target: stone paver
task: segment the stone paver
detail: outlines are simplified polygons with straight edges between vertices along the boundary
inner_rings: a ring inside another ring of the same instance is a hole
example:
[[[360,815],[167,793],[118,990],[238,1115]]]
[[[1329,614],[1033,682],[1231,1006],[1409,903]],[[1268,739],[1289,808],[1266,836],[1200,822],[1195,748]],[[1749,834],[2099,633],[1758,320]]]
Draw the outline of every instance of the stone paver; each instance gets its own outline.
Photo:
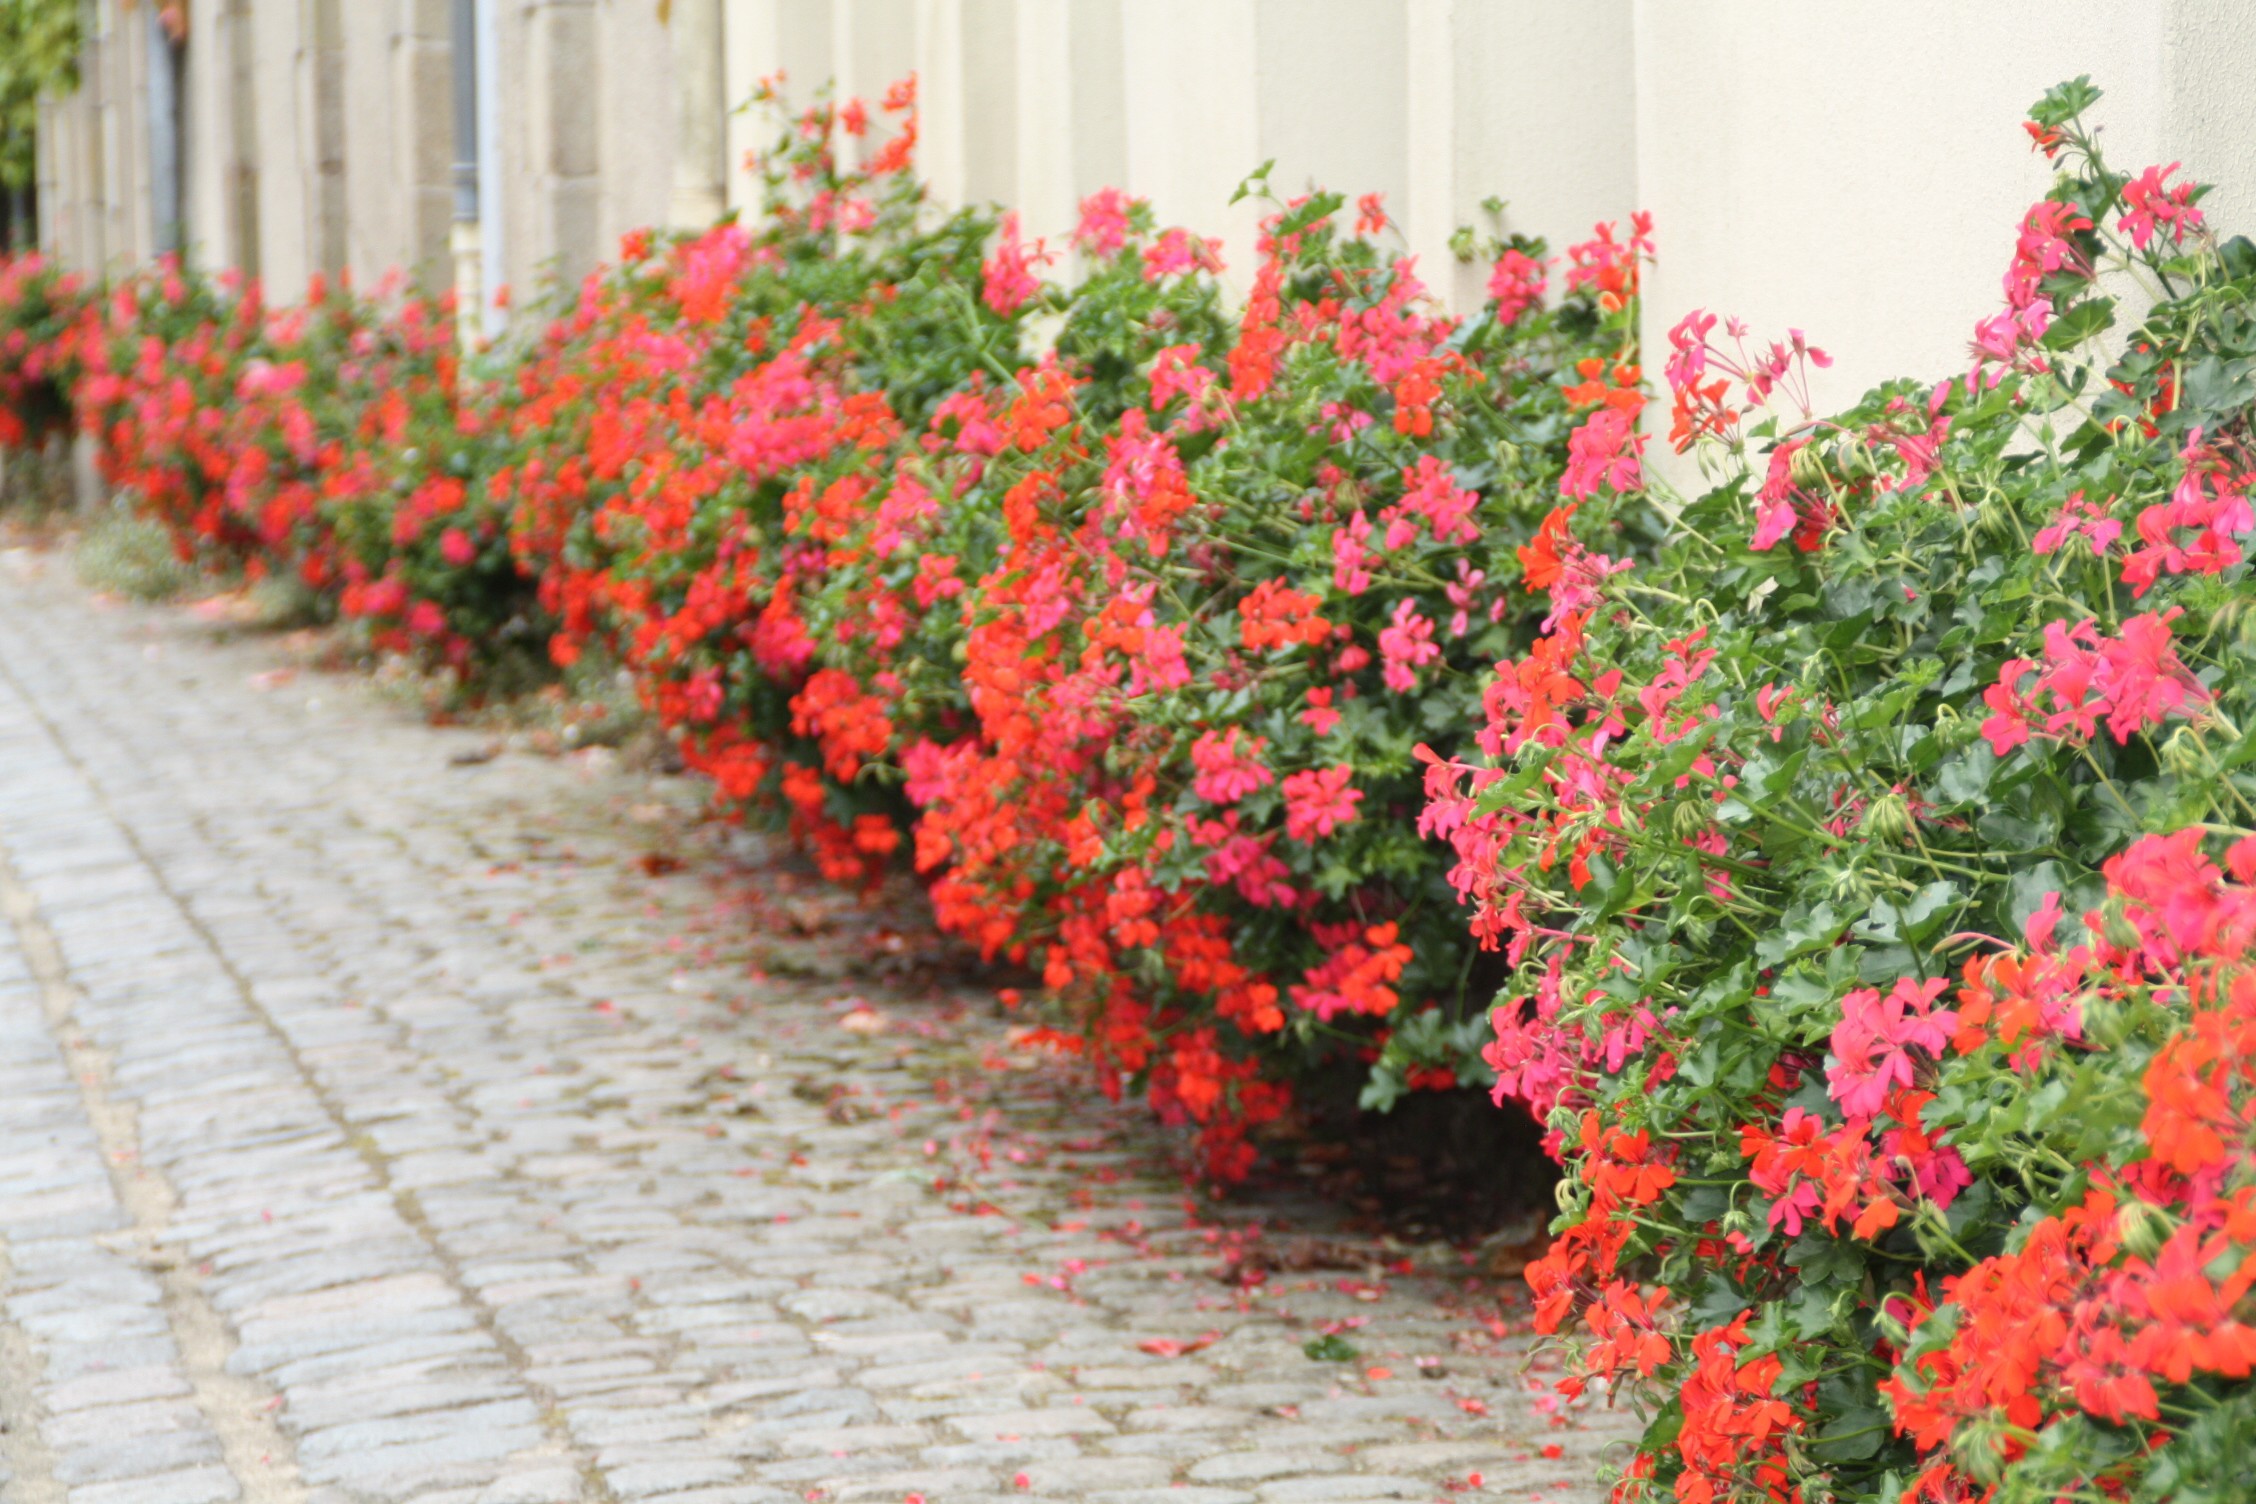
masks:
[[[1187,1196],[1145,1119],[1097,1100],[1071,1073],[1007,1050],[1007,1017],[933,967],[918,925],[824,889],[761,839],[696,820],[690,784],[622,767],[615,754],[487,757],[482,735],[427,726],[362,681],[297,668],[273,639],[229,639],[199,615],[92,601],[56,557],[0,553],[0,1318],[0,1500],[8,1504],[572,1504],[1053,1498],[1203,1504],[1438,1498],[1584,1499],[1627,1422],[1601,1409],[1557,1410],[1517,1331],[1448,1258],[1344,1241],[1320,1206],[1266,1195],[1217,1211]],[[1242,1289],[1215,1276],[1254,1218],[1323,1236],[1336,1265]],[[1318,1364],[1300,1350],[1320,1330],[1342,1331],[1362,1356]]]

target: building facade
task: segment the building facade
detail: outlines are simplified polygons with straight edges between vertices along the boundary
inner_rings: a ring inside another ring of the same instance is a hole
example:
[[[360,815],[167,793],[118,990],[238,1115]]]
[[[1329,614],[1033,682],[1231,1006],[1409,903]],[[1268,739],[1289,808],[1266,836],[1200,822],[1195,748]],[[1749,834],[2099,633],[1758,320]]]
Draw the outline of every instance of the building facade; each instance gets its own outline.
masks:
[[[2016,122],[2050,84],[2086,72],[2109,91],[2099,113],[2118,166],[2177,161],[2220,186],[2208,209],[2225,230],[2245,228],[2256,196],[2256,9],[2236,0],[1283,0],[191,0],[185,38],[174,39],[145,0],[87,0],[84,86],[47,106],[40,150],[44,242],[72,266],[121,269],[173,248],[205,267],[238,267],[288,298],[317,272],[371,283],[397,268],[432,289],[448,285],[473,242],[486,317],[550,279],[575,280],[640,225],[704,223],[752,197],[743,159],[768,127],[737,107],[771,73],[802,99],[820,84],[872,99],[904,74],[920,77],[922,166],[941,202],[998,201],[1020,209],[1029,233],[1062,236],[1082,196],[1110,185],[1150,198],[1161,218],[1221,236],[1234,271],[1249,266],[1257,209],[1228,200],[1249,169],[1274,158],[1273,183],[1380,193],[1429,279],[1458,301],[1477,297],[1480,273],[1449,262],[1449,234],[1501,198],[1505,225],[1565,243],[1595,221],[1652,211],[1661,253],[1648,293],[1648,348],[1691,306],[1738,314],[1762,331],[1800,326],[1837,357],[1820,399],[1845,398],[1878,376],[1956,367],[1974,320],[1991,311],[2018,215],[2047,180]]]

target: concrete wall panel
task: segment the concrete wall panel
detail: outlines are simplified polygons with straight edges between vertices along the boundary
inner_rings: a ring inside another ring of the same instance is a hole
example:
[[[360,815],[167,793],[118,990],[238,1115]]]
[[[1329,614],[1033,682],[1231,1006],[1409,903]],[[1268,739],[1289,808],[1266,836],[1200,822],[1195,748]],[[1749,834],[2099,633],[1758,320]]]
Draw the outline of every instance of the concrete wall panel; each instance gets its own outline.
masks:
[[[824,85],[871,101],[913,68],[922,70],[924,162],[943,203],[996,199],[1021,208],[1028,233],[1062,240],[1086,195],[1113,184],[1150,199],[1160,219],[1224,237],[1233,283],[1250,280],[1257,207],[1226,202],[1245,173],[1272,156],[1279,191],[1381,192],[1430,283],[1464,304],[1479,297],[1483,269],[1446,266],[1448,234],[1499,196],[1506,226],[1565,243],[1640,206],[1655,213],[1662,259],[1648,286],[1648,349],[1691,307],[1735,314],[1767,334],[1799,326],[1837,357],[1817,395],[1838,403],[1881,376],[1958,369],[1972,324],[1991,310],[2016,219],[2047,179],[2015,128],[2029,102],[2056,80],[2088,71],[2109,91],[2099,113],[2119,166],[2176,161],[2223,186],[2207,207],[2223,229],[2248,228],[2256,208],[2256,11],[2240,0],[1909,0],[1883,6],[1859,0],[1589,0],[1571,7],[1542,0],[717,0],[721,82],[682,67],[655,0],[495,0],[495,271],[523,298],[551,276],[574,282],[632,227],[682,217],[690,155],[710,169],[712,131],[683,131],[682,99],[732,111],[776,71],[803,103]],[[404,262],[434,288],[450,282],[451,0],[193,0],[183,108],[189,253],[204,265],[249,267],[286,298],[317,268],[347,263],[364,281]],[[87,0],[86,88],[45,105],[40,155],[47,241],[76,266],[130,265],[153,241],[146,17],[115,0]],[[727,202],[749,209],[757,191],[742,158],[770,138],[770,120],[731,112],[720,134]]]
[[[1314,188],[1336,190],[1353,198],[1372,192],[1382,193],[1392,215],[1402,215],[1408,195],[1408,17],[1406,0],[1258,0],[1256,71],[1259,158],[1276,160],[1271,180],[1281,195],[1291,197]],[[1259,165],[1257,160],[1237,164],[1241,175]]]
[[[805,102],[833,75],[832,58],[836,29],[831,0],[725,0],[723,20],[725,59],[724,100],[728,115],[726,144],[728,205],[748,215],[758,212],[760,184],[748,164],[751,157],[771,146],[778,124],[766,106],[747,106],[761,81],[780,77],[786,97]]]
[[[1450,227],[1487,224],[1482,202],[1492,197],[1506,200],[1503,229],[1545,237],[1556,252],[1604,220],[1624,220],[1638,207],[1636,143],[1636,72],[1616,61],[1632,54],[1632,0],[1592,0],[1576,6],[1553,6],[1541,0],[1460,0],[1452,7],[1450,139],[1446,147],[1452,179],[1444,218]],[[1486,268],[1468,268],[1456,276],[1452,290],[1461,304],[1480,297]]]
[[[1119,11],[1125,128],[1125,189],[1150,201],[1161,223],[1185,225],[1224,241],[1226,259],[1239,285],[1250,283],[1259,211],[1250,201],[1228,208],[1229,195],[1262,158],[1257,96],[1258,32],[1256,0],[1125,0]]]
[[[1132,0],[1066,0],[1072,173],[1074,202],[1107,187],[1125,187],[1128,173],[1127,95],[1123,43],[1123,6]]]
[[[247,8],[258,172],[258,273],[278,301],[294,297],[304,288],[317,265],[313,225],[318,202],[311,170],[314,153],[313,128],[303,70],[307,63],[307,43],[300,4],[252,4]]]
[[[610,258],[627,230],[671,223],[679,129],[676,114],[676,73],[673,41],[654,4],[644,0],[609,0],[590,12],[593,38],[601,60],[593,70],[600,86],[595,159],[590,168],[600,184],[601,202],[598,255]]]
[[[1664,350],[1666,330],[1694,306],[1744,319],[1765,339],[1799,326],[1836,360],[1815,384],[1821,405],[1852,399],[1877,379],[1903,374],[1939,377],[1962,368],[1973,324],[2000,306],[2000,280],[2021,214],[2049,183],[2049,170],[2018,127],[2029,105],[2054,83],[2090,71],[2109,89],[2099,111],[2110,152],[2126,166],[2172,157],[2162,137],[2168,38],[2163,4],[2100,0],[1998,0],[1975,8],[1943,0],[1902,0],[1883,8],[1836,0],[1745,0],[1695,8],[1638,0],[1636,14],[1638,188],[1643,206],[1654,213],[1661,255],[1646,298],[1646,349]]]

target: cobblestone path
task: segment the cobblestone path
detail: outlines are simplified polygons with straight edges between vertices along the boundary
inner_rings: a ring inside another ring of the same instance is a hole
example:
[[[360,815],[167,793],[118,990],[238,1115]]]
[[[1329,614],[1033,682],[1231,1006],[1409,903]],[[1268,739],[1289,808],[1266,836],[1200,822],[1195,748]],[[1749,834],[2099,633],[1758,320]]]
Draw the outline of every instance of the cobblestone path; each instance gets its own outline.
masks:
[[[1020,1070],[984,997],[839,970],[841,950],[879,964],[906,942],[749,840],[689,820],[695,790],[595,755],[480,759],[478,735],[426,726],[355,679],[289,669],[273,639],[228,640],[190,612],[105,606],[71,582],[64,558],[0,553],[0,1498],[11,1504],[696,1502],[1074,1497],[1112,1504],[1586,1498],[1620,1418],[1545,1412],[1517,1330],[1452,1259],[1333,1240],[1249,1290],[1215,1276],[1255,1215],[1325,1237],[1322,1209],[1269,1199],[1218,1214],[1195,1204],[1152,1154],[1156,1131],[1049,1067]],[[1334,1322],[1361,1356],[1320,1363],[1302,1345]]]

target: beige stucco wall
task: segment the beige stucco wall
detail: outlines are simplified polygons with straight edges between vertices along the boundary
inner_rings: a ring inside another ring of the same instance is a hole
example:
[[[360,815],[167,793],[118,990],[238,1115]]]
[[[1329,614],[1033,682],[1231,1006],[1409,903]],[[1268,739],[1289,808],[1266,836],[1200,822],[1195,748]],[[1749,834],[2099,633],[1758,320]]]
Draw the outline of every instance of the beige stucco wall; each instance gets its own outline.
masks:
[[[346,260],[357,282],[368,287],[393,271],[403,271],[430,288],[444,287],[450,278],[447,233],[451,212],[452,113],[448,0],[346,0],[341,9],[343,56],[343,128]]]
[[[1029,232],[1059,237],[1074,224],[1079,199],[1110,185],[1150,199],[1159,218],[1222,236],[1234,281],[1249,276],[1259,207],[1227,202],[1241,180],[1266,160],[1281,196],[1325,185],[1356,196],[1378,191],[1429,279],[1448,292],[1461,280],[1447,266],[1447,238],[1491,194],[1512,199],[1511,225],[1559,239],[1601,217],[1622,217],[1634,203],[1634,110],[1629,69],[1631,0],[1563,7],[1536,0],[1015,0],[927,0],[921,9],[927,171],[943,203],[996,199],[1021,208]],[[1007,134],[999,103],[1011,102]]]
[[[81,87],[70,96],[44,106],[40,162],[43,243],[68,264],[84,269],[124,270],[150,257],[155,249],[145,115],[136,107],[145,89],[148,40],[146,15],[109,0],[82,0],[82,24],[86,45],[81,58]]]
[[[2086,71],[2109,90],[2099,115],[2119,164],[2177,161],[2223,185],[2208,207],[2227,229],[2256,220],[2256,18],[2248,0],[1942,0],[1307,0],[680,0],[719,33],[718,88],[730,108],[778,70],[801,100],[829,81],[871,100],[912,69],[921,75],[923,166],[941,205],[994,199],[1020,208],[1028,233],[1062,241],[1084,196],[1110,184],[1150,198],[1160,218],[1224,237],[1235,282],[1250,276],[1257,207],[1226,202],[1247,171],[1273,157],[1276,187],[1379,191],[1430,282],[1464,303],[1478,296],[1482,272],[1448,265],[1447,238],[1492,195],[1506,200],[1505,225],[1565,245],[1597,220],[1653,211],[1662,258],[1649,284],[1648,350],[1692,306],[1738,315],[1763,332],[1802,327],[1836,356],[1818,396],[1841,401],[1882,375],[1955,369],[1974,321],[1991,310],[2016,217],[2046,183],[2016,124],[2045,86]],[[208,265],[251,264],[284,296],[320,266],[346,263],[363,279],[403,263],[445,286],[451,132],[449,0],[194,0],[186,86],[186,213],[192,254]],[[753,207],[744,155],[767,140],[767,120],[733,111],[715,133],[686,129],[680,100],[716,87],[711,71],[691,71],[652,0],[493,0],[497,29],[500,272],[521,299],[551,276],[575,281],[632,227],[683,218],[721,171],[731,207]],[[41,156],[50,242],[77,264],[128,264],[149,249],[147,122],[137,114],[146,43],[120,0],[85,0],[92,29],[86,90],[48,106]]]
[[[315,219],[318,211],[312,121],[303,92],[304,8],[299,4],[254,4],[249,7],[255,140],[258,152],[258,253],[261,278],[282,298],[294,297],[320,265]]]
[[[1827,6],[1827,25],[1808,25],[1809,6],[1786,0],[1744,0],[1703,12],[1642,0],[1636,8],[1638,182],[1642,204],[1654,213],[1663,253],[1649,284],[1648,344],[1657,349],[1668,325],[1692,306],[1741,317],[1765,336],[1801,326],[1837,360],[1818,380],[1824,401],[1849,398],[1881,376],[1959,368],[1972,326],[2000,304],[1999,282],[2020,213],[2045,190],[2050,171],[2018,127],[2030,104],[2056,81],[2089,71],[2105,79],[2105,139],[2124,162],[2147,162],[2166,149],[2161,137],[2166,32],[2163,5],[2103,0],[1998,0],[1972,7],[1946,0]],[[1916,47],[1917,66],[1868,66]]]
[[[606,0],[594,10],[598,109],[596,154],[600,192],[596,232],[600,257],[614,256],[620,237],[630,230],[669,223],[677,139],[675,59],[668,33],[655,4],[634,0]]]
[[[2256,9],[2222,0],[2000,0],[1974,7],[1947,0],[1899,0],[1888,6],[1760,0],[1697,8],[1640,0],[1635,8],[1638,198],[1655,215],[1662,256],[1647,288],[1646,349],[1661,352],[1670,325],[1695,306],[1742,318],[1767,339],[1799,326],[1835,360],[1812,384],[1820,408],[1850,400],[1877,381],[1902,374],[1934,379],[1964,368],[1973,325],[2001,305],[2000,281],[2022,212],[2047,189],[2050,170],[2019,129],[2029,105],[2056,82],[2087,73],[2107,92],[2094,114],[2112,163],[2127,170],[2182,160],[2191,173],[2224,185],[2207,206],[2222,229],[2247,230],[2256,196],[2256,109],[2247,83],[2256,67]]]
[[[1570,6],[1531,0],[1413,0],[1424,34],[1413,113],[1424,97],[1428,122],[1412,152],[1417,187],[1404,215],[1429,278],[1466,304],[1481,296],[1486,269],[1465,267],[1443,280],[1448,236],[1460,225],[1490,226],[1483,201],[1504,199],[1503,229],[1544,237],[1557,252],[1601,221],[1625,219],[1639,204],[1635,151],[1638,104],[1635,71],[1617,62],[1629,54],[1632,37],[1632,0],[1586,0]]]
[[[238,169],[233,114],[239,102],[229,84],[231,0],[190,0],[189,29],[197,43],[186,49],[183,110],[183,193],[186,220],[185,255],[192,263],[210,266],[241,266],[245,260],[236,210]]]
[[[727,202],[730,207],[750,212],[758,207],[759,187],[747,164],[750,155],[768,146],[774,129],[763,110],[743,108],[762,79],[782,75],[787,89],[801,95],[833,76],[833,44],[836,27],[832,0],[724,0],[724,103],[729,112],[726,126]]]

